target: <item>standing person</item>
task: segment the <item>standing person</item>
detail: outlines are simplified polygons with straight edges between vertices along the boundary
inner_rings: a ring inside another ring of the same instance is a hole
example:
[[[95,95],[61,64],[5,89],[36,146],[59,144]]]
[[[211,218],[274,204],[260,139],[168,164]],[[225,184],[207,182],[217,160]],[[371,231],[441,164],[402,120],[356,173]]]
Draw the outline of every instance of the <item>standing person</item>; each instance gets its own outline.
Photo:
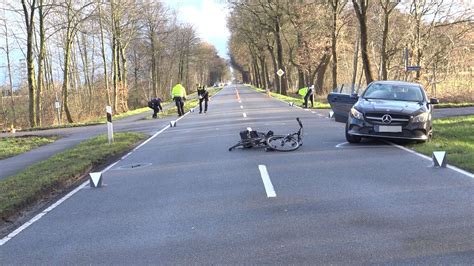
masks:
[[[186,91],[184,87],[179,83],[172,88],[172,89],[171,93],[176,105],[178,113],[178,116],[180,116],[184,115],[184,102],[186,99]]]
[[[314,92],[314,85],[311,85],[308,89],[304,97],[304,108],[308,108],[308,98],[310,99],[312,108],[314,108],[313,96]]]
[[[155,118],[157,118],[157,115],[160,110],[162,111],[163,110],[161,105],[161,101],[163,101],[159,98],[152,98],[148,103],[148,107],[152,109],[153,109],[154,112],[152,117]]]
[[[202,111],[202,104],[203,100],[205,102],[204,113],[206,113],[208,108],[209,94],[205,87],[205,85],[199,86],[198,84],[198,91],[197,89],[199,101],[199,112],[201,115]]]

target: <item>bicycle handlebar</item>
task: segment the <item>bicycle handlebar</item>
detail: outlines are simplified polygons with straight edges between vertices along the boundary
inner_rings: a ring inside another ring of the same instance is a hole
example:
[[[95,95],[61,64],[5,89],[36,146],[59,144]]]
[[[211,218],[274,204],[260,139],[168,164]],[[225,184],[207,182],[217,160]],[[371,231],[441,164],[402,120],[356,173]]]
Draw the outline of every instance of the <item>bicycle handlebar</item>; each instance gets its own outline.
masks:
[[[296,119],[299,124],[302,129],[303,127],[303,126],[298,116]]]

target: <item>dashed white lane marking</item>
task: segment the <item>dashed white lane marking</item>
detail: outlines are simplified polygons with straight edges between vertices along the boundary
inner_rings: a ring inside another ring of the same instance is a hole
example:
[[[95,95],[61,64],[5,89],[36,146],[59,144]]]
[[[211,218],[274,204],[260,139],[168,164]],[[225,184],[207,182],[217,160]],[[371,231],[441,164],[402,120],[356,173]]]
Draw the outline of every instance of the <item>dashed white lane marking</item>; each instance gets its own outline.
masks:
[[[240,105],[240,108],[243,109],[243,107],[244,106]]]
[[[342,142],[344,143],[340,143],[335,146],[335,148],[340,148],[350,143],[346,142]]]
[[[267,197],[276,197],[276,192],[275,194],[274,188],[270,179],[267,169],[265,165],[258,165],[259,169],[264,186],[266,191]]]
[[[311,111],[311,113],[315,114],[316,112],[315,111]]]
[[[0,246],[2,246],[14,237],[20,233],[34,223],[40,219],[49,212],[56,208],[62,203],[71,197],[76,193],[88,185],[89,185],[89,181],[86,181],[80,185],[75,189],[56,202],[40,213],[3,238],[0,241]],[[141,147],[143,146],[163,132],[171,126],[167,125],[159,131],[157,132],[130,152],[125,155],[120,159],[107,167],[101,172],[104,173],[109,170],[118,163],[122,160],[126,158]],[[183,115],[183,116],[179,117],[176,121],[178,121],[190,113],[188,112]]]
[[[242,103],[242,101],[240,100],[237,102]]]
[[[243,117],[246,118],[247,116],[247,114],[245,113],[243,113]]]

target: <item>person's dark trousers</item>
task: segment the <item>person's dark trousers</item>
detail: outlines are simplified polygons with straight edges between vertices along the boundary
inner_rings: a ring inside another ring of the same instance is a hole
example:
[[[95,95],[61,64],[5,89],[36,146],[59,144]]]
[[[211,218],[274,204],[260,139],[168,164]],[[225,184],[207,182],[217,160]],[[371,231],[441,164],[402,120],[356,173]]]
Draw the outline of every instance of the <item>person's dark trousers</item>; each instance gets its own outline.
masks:
[[[153,116],[153,118],[157,118],[157,115],[159,111],[159,108],[157,107],[153,109],[154,111],[152,118]]]
[[[313,107],[314,109],[314,104],[313,100],[312,93],[307,93],[304,98],[304,107],[307,108],[308,106],[308,97],[311,102],[312,109]]]
[[[207,112],[208,106],[208,102],[209,98],[207,94],[205,95],[207,96],[202,97],[204,98],[199,99],[199,104],[200,112],[198,113],[202,113],[202,102],[204,101],[205,103],[204,112]]]
[[[182,99],[182,97],[177,96],[175,97],[174,98],[178,113],[178,116],[182,116],[184,113],[184,103]]]

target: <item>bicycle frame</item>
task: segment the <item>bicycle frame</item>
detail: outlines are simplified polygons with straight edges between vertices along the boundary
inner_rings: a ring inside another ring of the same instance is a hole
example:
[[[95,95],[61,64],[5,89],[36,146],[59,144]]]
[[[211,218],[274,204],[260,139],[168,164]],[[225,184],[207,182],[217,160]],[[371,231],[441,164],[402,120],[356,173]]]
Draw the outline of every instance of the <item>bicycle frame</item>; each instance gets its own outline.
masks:
[[[268,141],[272,136],[273,138],[273,131],[270,135],[271,130],[267,133],[259,132],[257,132],[258,137],[243,139],[233,146],[229,148],[229,152],[230,151],[235,148],[241,146],[244,148],[260,147],[266,147],[268,151],[273,149],[272,148],[268,146]],[[300,127],[297,132],[289,134],[283,138],[289,140],[293,139],[297,140],[297,141],[299,145],[297,146],[302,146],[303,126],[299,118],[297,117],[296,119]]]

